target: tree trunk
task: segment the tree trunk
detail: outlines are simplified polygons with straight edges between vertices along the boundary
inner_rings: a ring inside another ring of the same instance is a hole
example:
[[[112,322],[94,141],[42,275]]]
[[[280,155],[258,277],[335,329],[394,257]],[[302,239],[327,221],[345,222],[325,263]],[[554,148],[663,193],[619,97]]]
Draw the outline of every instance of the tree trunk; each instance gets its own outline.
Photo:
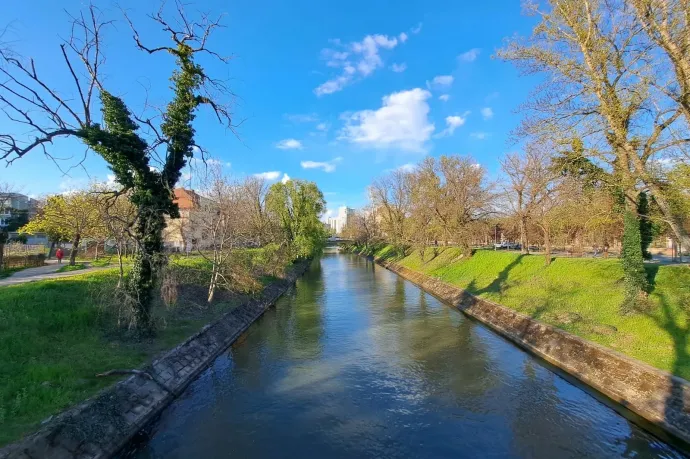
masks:
[[[631,155],[633,165],[637,174],[642,181],[648,188],[654,200],[657,204],[670,228],[676,237],[680,242],[682,246],[690,247],[690,237],[684,228],[681,219],[674,213],[661,188],[656,180],[649,175],[638,155]],[[634,202],[637,203],[637,194],[636,192]],[[632,151],[632,145],[627,148]]]
[[[518,193],[518,208],[520,216],[519,224],[520,228],[520,234],[521,254],[528,254],[529,252],[527,241],[526,229],[527,225],[527,216],[524,209],[524,199],[523,192],[521,189]]]
[[[626,313],[632,312],[639,303],[639,300],[646,296],[649,287],[643,262],[641,243],[640,224],[636,211],[628,202],[624,217],[624,229],[622,250],[621,252],[622,264],[624,273],[625,297],[621,312]]]
[[[51,259],[56,243],[53,241],[51,241],[51,245],[49,249],[48,256],[48,257],[46,258]]]
[[[209,286],[207,302],[210,304],[213,300],[217,283],[217,279],[218,275],[216,269],[214,265],[212,272],[210,284]]]
[[[4,242],[0,242],[0,271],[4,270],[3,269],[4,263],[4,248],[5,244]],[[1,238],[3,236],[1,235],[0,235]]]
[[[95,253],[94,260],[98,261],[98,253],[99,243],[100,242],[96,241],[95,246]]]
[[[72,242],[72,249],[70,255],[70,266],[74,266],[76,261],[76,258],[78,250],[81,237],[81,234],[76,234]]]
[[[150,311],[153,297],[152,295],[155,283],[156,272],[161,268],[164,263],[162,233],[165,226],[164,216],[148,203],[142,203],[140,207],[139,218],[136,225],[134,233],[138,249],[135,254],[127,285],[127,289],[132,301],[132,325],[145,333],[152,333],[153,330]]]
[[[117,248],[118,254],[119,276],[118,281],[117,288],[120,288],[122,286],[124,278],[123,262],[122,249],[122,243],[118,241]]]
[[[672,231],[680,243],[681,247],[690,247],[690,237],[686,231],[682,223],[678,217],[674,215],[670,205],[662,194],[662,191],[656,183],[648,183],[647,185],[652,193],[652,197],[659,207],[663,214]]]
[[[527,221],[527,216],[523,214],[520,218],[520,232],[521,254],[528,254],[529,252],[527,237],[526,225]]]
[[[544,226],[543,230],[545,247],[545,265],[548,266],[551,264],[551,250],[552,252],[550,233],[550,228]]]

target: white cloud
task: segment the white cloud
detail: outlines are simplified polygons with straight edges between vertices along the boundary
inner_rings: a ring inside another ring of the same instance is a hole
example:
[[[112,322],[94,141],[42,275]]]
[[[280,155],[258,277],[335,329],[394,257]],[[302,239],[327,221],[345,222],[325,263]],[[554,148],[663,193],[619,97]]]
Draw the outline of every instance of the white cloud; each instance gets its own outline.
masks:
[[[445,118],[446,125],[446,129],[440,132],[436,137],[443,137],[452,135],[457,128],[465,124],[469,112],[465,112],[462,116],[458,115],[449,116]]]
[[[395,37],[378,34],[365,36],[362,40],[344,44],[337,39],[331,42],[340,49],[333,49],[327,48],[322,50],[321,55],[327,66],[335,68],[342,69],[342,73],[318,86],[314,91],[317,96],[321,96],[337,92],[355,81],[369,76],[378,68],[384,67],[383,61],[380,55],[380,50],[384,49],[389,50],[395,48],[398,44],[403,43],[408,39],[408,35],[404,32]]]
[[[292,149],[302,149],[303,147],[302,143],[301,142],[297,140],[292,138],[282,140],[276,144],[276,148],[285,150]]]
[[[320,123],[316,125],[316,129],[319,131],[325,132],[329,130],[329,126],[330,127],[328,123]]]
[[[117,186],[116,177],[114,174],[108,174],[107,177],[106,186],[109,187]]]
[[[268,171],[266,172],[265,172],[254,174],[255,177],[270,181],[277,180],[280,176],[280,172],[278,171]]]
[[[413,163],[406,163],[397,168],[397,169],[402,171],[405,172],[412,172],[416,170],[417,169],[417,165]]]
[[[301,167],[305,169],[322,169],[323,171],[328,173],[336,171],[336,164],[342,161],[342,157],[337,157],[332,160],[327,162],[307,161],[301,161]]]
[[[291,179],[287,173],[284,173],[282,178],[281,181],[284,184],[291,180]]]
[[[376,110],[364,110],[349,114],[343,114],[346,124],[342,130],[339,138],[364,147],[370,147],[380,149],[395,148],[412,152],[426,152],[425,143],[430,137],[435,128],[428,118],[430,109],[426,100],[432,96],[429,91],[418,88],[413,89],[390,94],[382,98],[382,107]]]
[[[481,49],[477,48],[473,48],[459,55],[458,58],[461,61],[468,62],[472,62],[476,60],[480,54],[481,53]]]
[[[404,72],[407,68],[407,64],[405,63],[400,63],[402,64],[393,63],[390,68],[394,72],[399,73]]]
[[[423,23],[421,21],[417,26],[409,30],[413,34],[417,34],[421,32]]]
[[[474,132],[470,134],[470,137],[479,140],[484,140],[488,138],[490,134],[486,132]]]
[[[492,118],[494,115],[494,113],[491,107],[484,107],[480,111],[484,120],[488,120]]]
[[[440,75],[435,77],[434,77],[432,81],[427,81],[426,84],[429,89],[438,89],[449,88],[452,84],[455,78],[451,75]]]
[[[334,93],[340,91],[352,81],[352,77],[343,75],[331,80],[330,80],[317,87],[314,91],[318,97],[320,96]]]
[[[321,217],[320,220],[324,223],[326,223],[328,219],[337,216],[338,212],[334,209],[327,209]]]
[[[88,179],[84,178],[80,178],[76,179],[69,177],[65,177],[58,185],[61,192],[63,194],[71,193],[77,191],[84,190],[89,186]]]
[[[319,117],[314,112],[309,114],[284,114],[285,118],[294,123],[302,123],[319,122]]]
[[[439,95],[438,99],[444,102],[446,102],[450,99],[450,95],[448,94],[444,94],[440,96]]]

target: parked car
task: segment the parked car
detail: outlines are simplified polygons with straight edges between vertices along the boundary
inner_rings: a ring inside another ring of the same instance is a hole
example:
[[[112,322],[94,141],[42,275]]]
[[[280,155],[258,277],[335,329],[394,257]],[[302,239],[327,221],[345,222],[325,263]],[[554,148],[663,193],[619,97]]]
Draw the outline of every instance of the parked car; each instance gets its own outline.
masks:
[[[497,250],[505,249],[508,250],[519,250],[522,246],[518,243],[507,242],[503,242],[501,243],[495,243],[494,245],[494,249]]]

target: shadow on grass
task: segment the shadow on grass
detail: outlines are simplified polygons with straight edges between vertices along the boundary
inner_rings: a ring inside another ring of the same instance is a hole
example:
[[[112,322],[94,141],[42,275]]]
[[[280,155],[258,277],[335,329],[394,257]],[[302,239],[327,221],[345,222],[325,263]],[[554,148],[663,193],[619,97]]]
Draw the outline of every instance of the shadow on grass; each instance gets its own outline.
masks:
[[[498,276],[486,287],[478,289],[474,280],[471,281],[467,288],[468,291],[478,296],[485,293],[502,293],[508,287],[506,284],[507,280],[512,269],[521,264],[525,255],[521,254],[502,269]]]
[[[646,265],[645,268],[647,278],[649,283],[650,289],[649,293],[653,292],[656,287],[656,277],[658,273],[659,269],[659,265]]]
[[[647,314],[657,325],[667,332],[673,343],[674,360],[671,370],[672,375],[686,375],[690,366],[690,356],[687,351],[688,337],[690,330],[690,304],[682,304],[680,308],[675,315],[665,294],[658,294],[661,315]],[[665,420],[672,425],[680,425],[686,420],[681,418],[685,412],[684,399],[684,384],[679,378],[670,377],[670,391],[665,401]],[[652,267],[655,275],[659,267]]]

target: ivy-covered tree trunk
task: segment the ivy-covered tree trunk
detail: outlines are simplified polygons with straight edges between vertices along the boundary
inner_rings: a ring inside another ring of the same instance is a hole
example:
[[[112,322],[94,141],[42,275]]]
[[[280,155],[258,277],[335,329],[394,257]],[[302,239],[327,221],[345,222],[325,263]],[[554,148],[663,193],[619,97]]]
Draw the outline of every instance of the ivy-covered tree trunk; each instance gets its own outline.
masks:
[[[649,287],[643,260],[640,227],[640,222],[635,211],[627,208],[624,214],[624,230],[621,256],[624,273],[625,296],[621,313],[630,313],[643,302],[646,297]]]
[[[648,197],[647,193],[643,192],[638,195],[637,210],[639,218],[641,244],[642,256],[648,260],[652,258],[652,256],[648,249],[653,240],[653,224],[649,216],[650,211]]]
[[[134,229],[134,235],[139,244],[139,249],[135,254],[132,267],[127,280],[127,291],[132,302],[133,323],[139,330],[152,331],[151,308],[157,276],[165,264],[165,257],[163,253],[163,239],[162,232],[165,226],[165,220],[163,214],[150,205],[144,204],[140,207],[138,220]]]

